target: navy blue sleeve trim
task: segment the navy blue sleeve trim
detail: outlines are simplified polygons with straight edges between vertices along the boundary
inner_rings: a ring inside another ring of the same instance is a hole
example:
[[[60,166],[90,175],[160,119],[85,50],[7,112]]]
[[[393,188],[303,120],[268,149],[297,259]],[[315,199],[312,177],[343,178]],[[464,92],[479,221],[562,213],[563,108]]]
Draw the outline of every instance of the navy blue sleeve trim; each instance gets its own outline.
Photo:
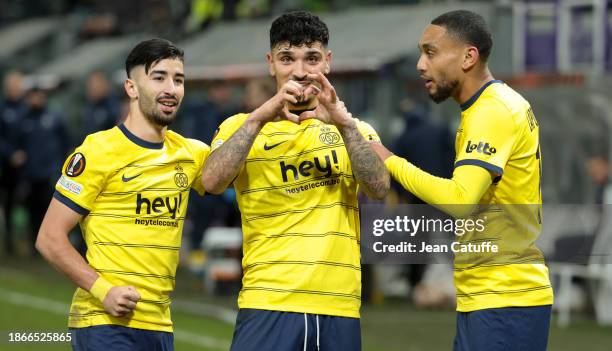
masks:
[[[481,167],[500,175],[503,175],[503,169],[484,161],[473,159],[465,159],[463,160],[457,161],[455,164],[455,168],[465,165],[472,165]]]
[[[503,81],[499,80],[491,80],[484,84],[472,97],[462,104],[460,106],[462,111],[466,110],[473,105],[488,86],[494,83],[503,83]]]
[[[53,197],[74,211],[81,215],[85,216],[89,214],[89,210],[86,209],[77,204],[73,201],[60,193],[56,190],[53,195]]]

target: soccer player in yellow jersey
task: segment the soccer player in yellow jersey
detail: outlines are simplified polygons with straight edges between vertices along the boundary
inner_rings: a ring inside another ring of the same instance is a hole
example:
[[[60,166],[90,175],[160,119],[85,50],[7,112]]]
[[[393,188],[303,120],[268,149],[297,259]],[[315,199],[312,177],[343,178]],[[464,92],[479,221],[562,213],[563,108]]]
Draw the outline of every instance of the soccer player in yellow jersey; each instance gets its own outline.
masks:
[[[53,266],[73,280],[78,287],[74,295],[69,315],[73,349],[92,351],[173,350],[173,339],[169,296],[174,287],[182,231],[190,187],[204,194],[201,182],[201,168],[209,150],[208,146],[198,141],[187,139],[167,129],[174,120],[184,95],[183,51],[167,40],[153,39],[139,43],[129,54],[126,61],[127,78],[124,86],[130,101],[128,118],[121,126],[87,136],[85,140],[66,161],[54,195],[40,229],[36,247]],[[79,222],[87,247],[87,262],[82,258],[69,242],[68,233]]]
[[[443,179],[427,174],[404,159],[394,156],[383,147],[376,148],[394,178],[408,190],[426,202],[437,206],[455,216],[462,217],[473,215],[485,220],[483,233],[473,232],[458,239],[464,243],[490,240],[499,245],[502,257],[456,254],[454,276],[457,294],[457,328],[454,346],[454,351],[542,351],[546,349],[553,295],[546,266],[535,242],[541,230],[540,154],[538,124],[527,101],[504,83],[494,79],[486,64],[492,45],[491,36],[483,17],[468,11],[460,10],[446,13],[434,19],[424,32],[419,43],[421,53],[417,66],[430,97],[437,103],[452,97],[461,107],[461,121],[457,131],[455,168],[452,179]]]
[[[212,150],[203,170],[203,181],[207,192],[220,193],[233,182],[242,218],[243,240],[243,286],[238,299],[239,311],[231,349],[235,351],[259,350],[359,350],[361,345],[359,315],[361,288],[359,217],[357,196],[359,187],[372,198],[383,198],[388,191],[390,178],[385,166],[372,149],[370,144],[380,142],[376,132],[367,124],[352,117],[324,75],[329,73],[332,55],[327,48],[329,34],[327,27],[318,17],[306,12],[290,12],[275,19],[270,30],[270,51],[267,56],[270,72],[277,82],[277,94],[251,113],[232,116],[223,122],[212,142]]]

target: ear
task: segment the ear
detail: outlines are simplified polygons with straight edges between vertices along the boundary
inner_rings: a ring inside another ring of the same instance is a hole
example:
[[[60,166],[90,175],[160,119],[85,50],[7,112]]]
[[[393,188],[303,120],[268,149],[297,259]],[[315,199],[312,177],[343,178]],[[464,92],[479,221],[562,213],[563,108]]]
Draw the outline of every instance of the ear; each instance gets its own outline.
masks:
[[[477,48],[473,46],[468,46],[465,51],[462,65],[462,69],[465,71],[469,70],[477,64],[479,57],[479,53]]]
[[[325,61],[325,67],[324,72],[325,74],[329,74],[331,69],[332,57],[332,52],[331,50],[327,50],[327,52],[325,56],[326,60]]]
[[[127,94],[130,98],[131,99],[138,99],[139,94],[138,91],[137,87],[135,83],[132,79],[129,78],[124,81],[124,87]]]
[[[266,54],[266,59],[268,63],[269,73],[271,76],[275,76],[275,69],[273,64],[273,60],[272,53],[271,51]]]

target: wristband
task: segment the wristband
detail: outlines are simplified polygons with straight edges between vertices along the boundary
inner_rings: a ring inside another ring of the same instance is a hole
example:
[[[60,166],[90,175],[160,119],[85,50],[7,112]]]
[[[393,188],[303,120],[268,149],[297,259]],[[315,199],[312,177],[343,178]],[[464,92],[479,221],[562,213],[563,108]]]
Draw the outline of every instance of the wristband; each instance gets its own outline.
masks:
[[[102,302],[103,302],[109,290],[114,286],[102,277],[99,277],[94,283],[91,287],[89,292],[95,297]]]

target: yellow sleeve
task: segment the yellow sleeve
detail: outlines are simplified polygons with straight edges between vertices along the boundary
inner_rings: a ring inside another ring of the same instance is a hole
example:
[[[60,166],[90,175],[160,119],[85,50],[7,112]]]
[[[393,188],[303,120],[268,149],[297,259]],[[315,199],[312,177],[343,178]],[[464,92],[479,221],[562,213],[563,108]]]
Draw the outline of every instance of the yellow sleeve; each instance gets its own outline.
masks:
[[[211,143],[210,152],[214,151],[219,147],[233,135],[235,131],[241,127],[244,122],[248,118],[248,114],[242,113],[230,117],[223,121],[217,130],[215,134]]]
[[[491,184],[491,174],[487,170],[477,166],[468,166],[455,168],[452,179],[447,179],[434,176],[420,169],[403,158],[393,155],[385,160],[385,165],[395,179],[407,190],[427,203],[435,206],[447,213],[458,218],[468,216]]]
[[[463,124],[463,131],[464,135],[462,144],[458,145],[455,166],[456,167],[467,165],[472,165],[484,168],[500,176],[503,175],[505,166],[512,154],[517,136],[517,128],[513,118],[512,112],[502,103],[496,100],[491,100],[479,105],[477,109],[470,113]]]
[[[62,173],[55,187],[55,192],[53,196],[59,201],[81,215],[87,215],[92,208],[95,200],[101,191],[105,186],[107,174],[106,167],[104,145],[99,144],[90,136],[85,139],[84,143],[80,146],[68,157],[63,166]]]
[[[210,147],[204,143],[198,140],[192,139],[187,139],[191,144],[193,148],[193,153],[194,159],[198,168],[198,172],[197,175],[193,181],[191,187],[198,192],[198,194],[202,196],[206,193],[202,183],[202,170],[205,162],[207,158],[210,153]]]
[[[380,142],[380,138],[376,131],[375,130],[369,123],[356,119],[357,125],[358,130],[367,141],[371,141]]]

